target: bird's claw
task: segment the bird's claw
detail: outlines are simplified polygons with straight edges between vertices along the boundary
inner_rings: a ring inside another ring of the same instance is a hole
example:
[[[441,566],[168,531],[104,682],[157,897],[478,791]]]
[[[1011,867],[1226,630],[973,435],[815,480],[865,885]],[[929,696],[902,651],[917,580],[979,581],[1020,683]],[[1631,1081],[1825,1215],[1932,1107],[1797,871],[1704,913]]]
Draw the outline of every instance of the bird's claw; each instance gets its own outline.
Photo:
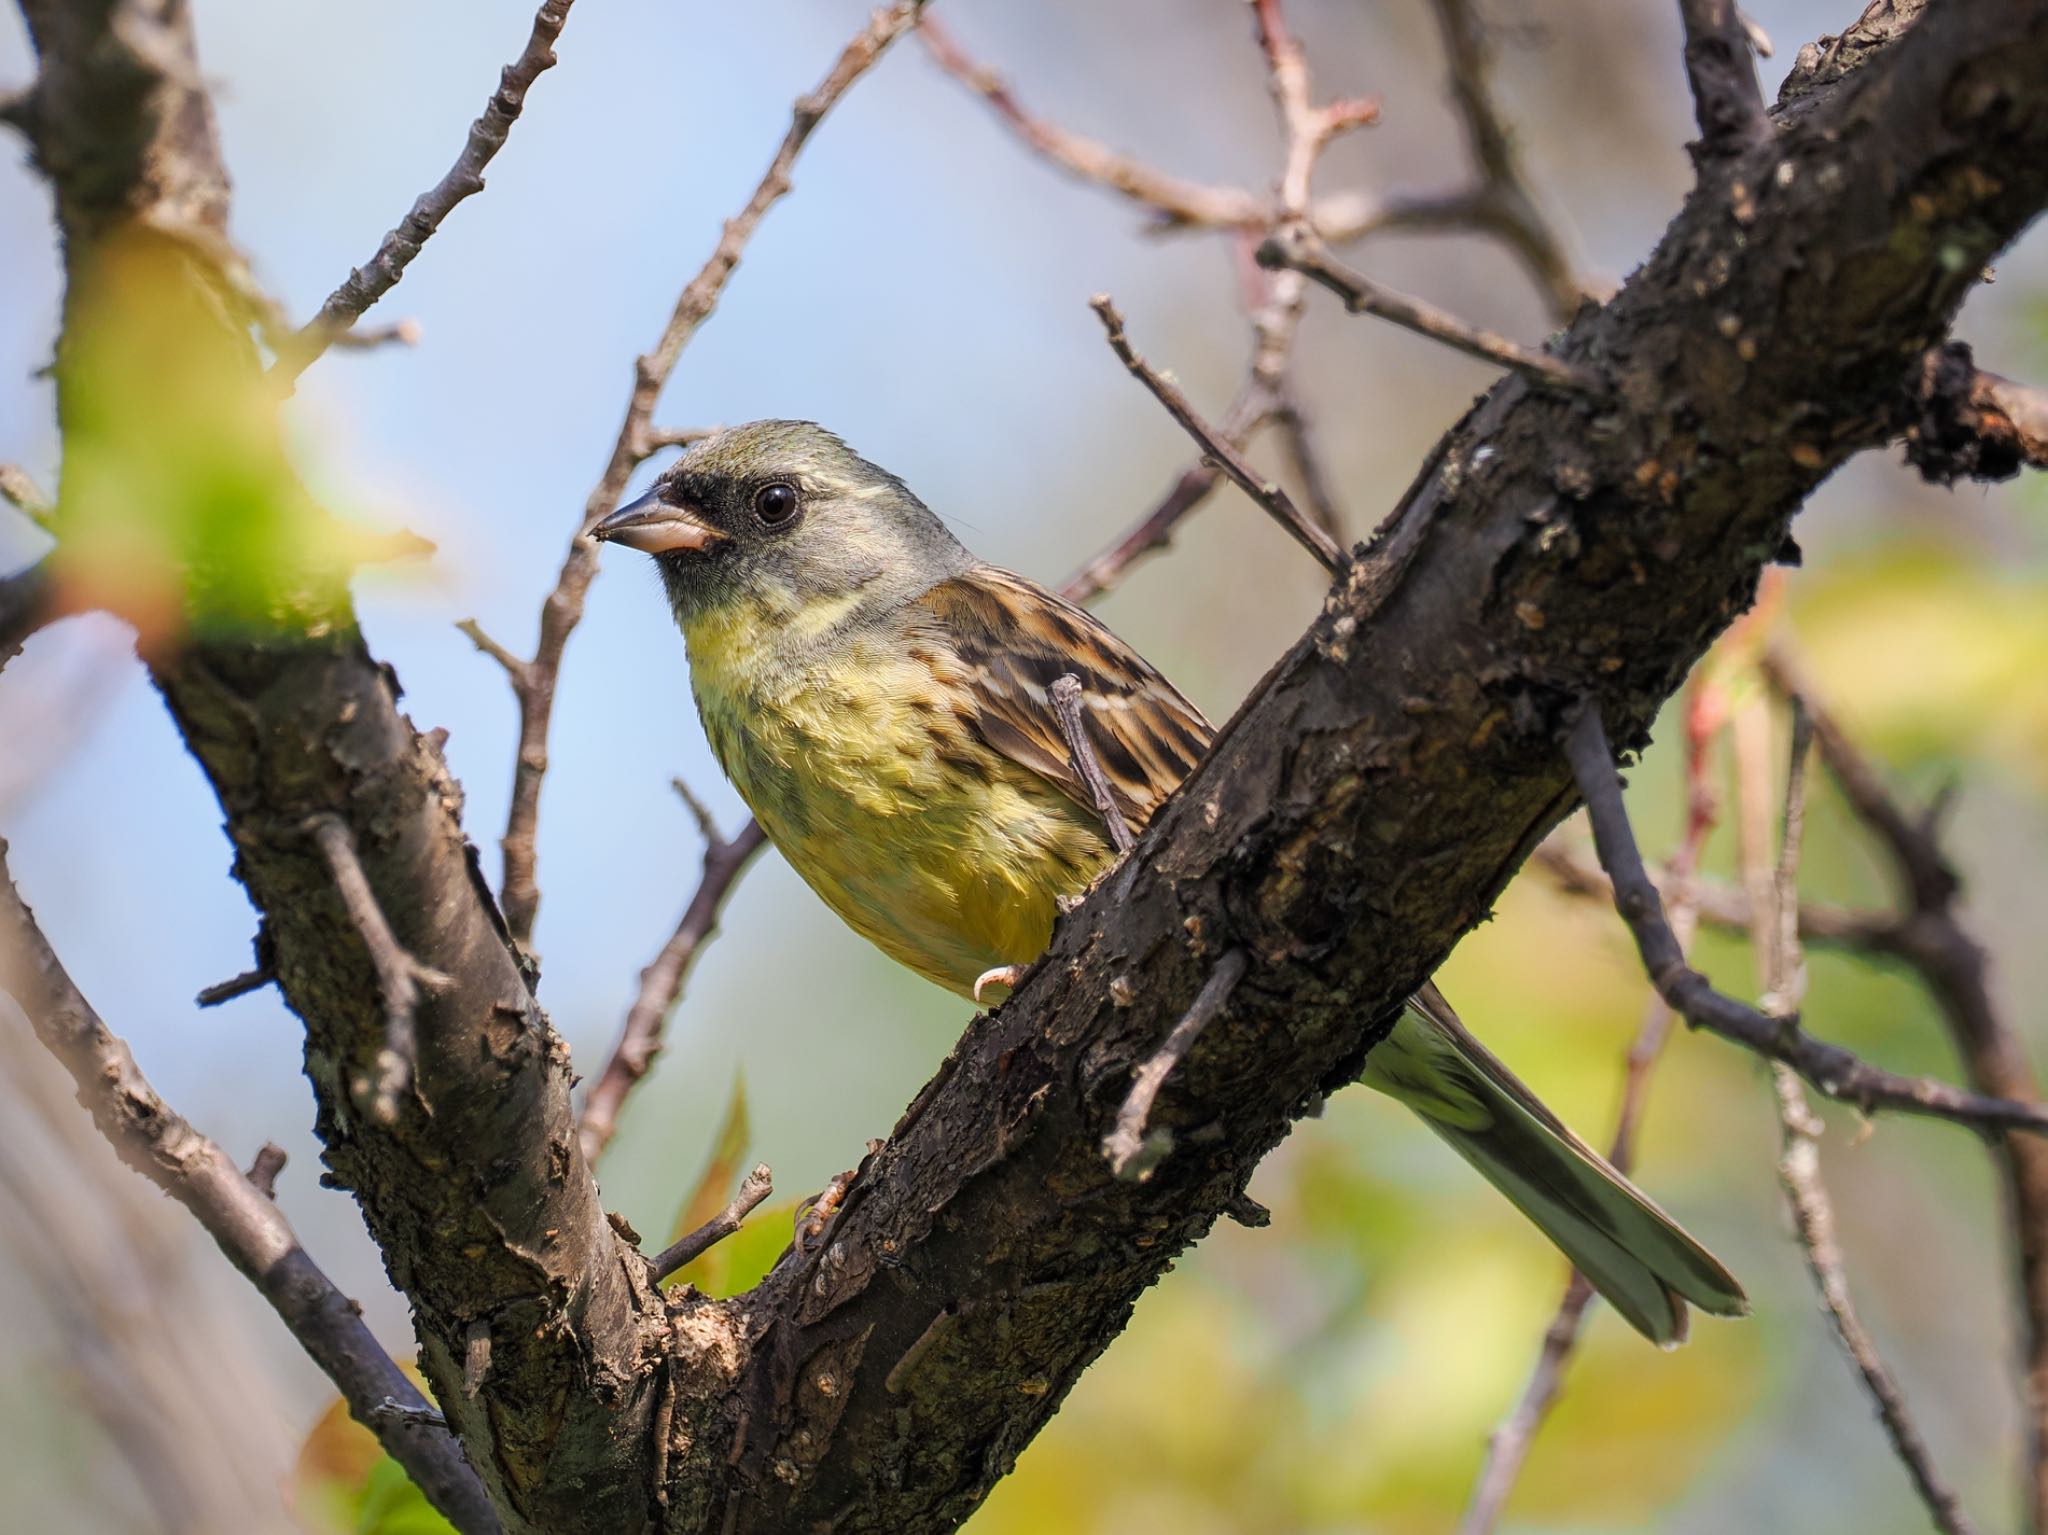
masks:
[[[999,985],[1012,990],[1024,974],[1026,967],[1017,965],[1009,965],[992,968],[979,975],[973,985],[973,1000],[978,1003],[982,1002],[984,989],[992,985]]]

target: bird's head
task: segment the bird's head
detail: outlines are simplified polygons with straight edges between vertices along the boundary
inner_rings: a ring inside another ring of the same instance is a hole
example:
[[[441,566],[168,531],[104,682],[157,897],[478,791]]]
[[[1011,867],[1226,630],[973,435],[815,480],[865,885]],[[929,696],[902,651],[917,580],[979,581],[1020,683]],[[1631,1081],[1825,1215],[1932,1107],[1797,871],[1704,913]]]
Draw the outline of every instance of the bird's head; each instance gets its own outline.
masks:
[[[973,565],[972,557],[900,479],[855,454],[839,437],[811,422],[767,420],[729,428],[693,446],[639,499],[618,509],[591,529],[593,537],[649,553],[657,561],[673,608],[682,624],[740,601],[793,616],[824,604],[892,606]]]

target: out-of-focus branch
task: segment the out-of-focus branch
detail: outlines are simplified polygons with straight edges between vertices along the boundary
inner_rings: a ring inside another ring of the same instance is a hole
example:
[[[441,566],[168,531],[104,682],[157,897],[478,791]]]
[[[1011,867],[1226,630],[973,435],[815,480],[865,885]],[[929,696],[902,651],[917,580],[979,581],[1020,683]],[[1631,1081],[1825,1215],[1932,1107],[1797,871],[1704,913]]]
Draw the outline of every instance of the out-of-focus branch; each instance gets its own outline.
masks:
[[[1090,302],[1103,324],[1111,348],[1133,376],[1139,379],[1227,476],[1334,575],[1341,572],[1346,561],[1342,550],[1320,525],[1303,514],[1283,487],[1259,475],[1230,441],[1195,410],[1170,375],[1155,370],[1137,354],[1126,336],[1121,314],[1107,295],[1098,295]]]
[[[327,297],[315,319],[279,346],[272,372],[280,384],[289,385],[400,280],[406,268],[457,205],[484,188],[484,169],[502,148],[535,80],[557,62],[554,50],[574,0],[542,0],[522,54],[502,70],[499,86],[470,128],[463,149],[448,172],[417,199],[396,228],[388,232],[367,265],[356,269]],[[403,324],[390,330],[391,339],[409,339]]]
[[[46,1046],[68,1070],[101,1132],[128,1163],[194,1214],[233,1264],[256,1286],[307,1352],[338,1386],[354,1413],[463,1535],[495,1535],[501,1525],[477,1479],[446,1428],[379,1417],[376,1406],[388,1399],[425,1412],[430,1405],[372,1337],[353,1302],[339,1292],[304,1251],[276,1205],[257,1191],[218,1145],[197,1132],[159,1097],[139,1071],[125,1043],[109,1030],[71,980],[11,881],[0,842],[0,974]]]
[[[1591,371],[1467,323],[1424,302],[1386,288],[1361,273],[1338,262],[1304,226],[1279,229],[1260,246],[1257,255],[1261,265],[1298,271],[1340,297],[1349,313],[1373,315],[1483,361],[1496,363],[1553,386],[1591,393],[1605,392],[1603,382]]]
[[[1271,212],[1265,200],[1243,189],[1198,184],[1167,173],[1027,111],[999,73],[974,61],[941,22],[926,16],[918,26],[918,36],[937,65],[984,100],[1004,124],[1041,157],[1080,180],[1103,186],[1150,210],[1163,227],[1197,229],[1256,227],[1266,222]]]
[[[55,594],[56,586],[46,557],[34,565],[0,580],[0,668],[4,668],[21,650],[29,638],[56,616]]]
[[[1951,484],[1962,478],[1991,482],[2014,477],[2025,467],[2048,470],[2048,392],[1976,367],[1968,343],[1952,341],[1926,352],[1920,369],[1902,394],[1899,424],[1907,459],[1930,483]]]
[[[1382,229],[1474,230],[1501,240],[1518,257],[1544,298],[1552,320],[1561,323],[1573,316],[1586,294],[1562,238],[1528,182],[1512,130],[1499,105],[1493,74],[1494,48],[1472,0],[1433,0],[1432,6],[1446,57],[1447,83],[1478,175],[1471,186],[1443,193],[1395,193],[1373,203],[1356,227],[1319,230],[1333,246]]]
[[[699,883],[677,926],[653,962],[641,972],[640,987],[612,1053],[586,1096],[578,1131],[585,1159],[594,1166],[616,1132],[618,1114],[627,1096],[650,1069],[662,1045],[662,1035],[697,955],[715,930],[721,909],[735,882],[767,840],[758,823],[752,819],[730,840],[720,834],[711,817],[678,780],[676,785],[695,814],[705,840]]]
[[[1903,957],[1908,940],[1899,918],[1888,912],[1858,910],[1826,902],[1802,901],[1798,905],[1799,937],[1808,946],[1826,946]],[[1596,862],[1553,838],[1536,849],[1528,866],[1545,874],[1552,888],[1563,894],[1610,904],[1614,900],[1614,884]],[[1749,894],[1737,886],[1697,876],[1686,884],[1688,902],[1699,922],[1722,931],[1746,936],[1753,931],[1753,904]],[[1652,882],[1668,904],[1675,898],[1669,876],[1652,876]]]
[[[631,473],[650,453],[652,412],[685,346],[713,311],[746,246],[770,208],[789,191],[794,164],[813,132],[833,106],[917,20],[925,0],[901,0],[876,12],[844,48],[816,89],[794,103],[791,123],[770,164],[743,207],[725,226],[711,254],[680,294],[654,349],[638,359],[625,415],[602,474],[586,500],[583,516],[554,586],[544,602],[534,657],[510,674],[521,716],[514,782],[502,848],[504,856],[501,902],[509,931],[518,945],[530,947],[540,897],[536,876],[536,838],[540,791],[548,763],[548,738],[559,670],[568,639],[581,620],[585,598],[597,565],[597,548],[587,530],[617,507]]]
[[[1984,1130],[2019,1129],[2048,1132],[2048,1108],[1969,1092],[1929,1078],[1908,1078],[1870,1066],[1846,1050],[1805,1034],[1794,1017],[1774,1019],[1719,992],[1686,962],[1643,865],[1622,801],[1613,756],[1598,715],[1588,706],[1566,735],[1566,753],[1592,825],[1600,861],[1614,883],[1616,908],[1630,928],[1653,986],[1683,1018],[1792,1068],[1826,1095],[1870,1111],[1885,1109],[1948,1119]]]
[[[1772,133],[1756,74],[1749,31],[1734,0],[1678,0],[1684,31],[1684,58],[1701,136],[1693,151],[1698,158],[1740,154]]]
[[[1961,883],[1939,842],[1939,804],[1917,813],[1896,799],[1878,770],[1815,688],[1788,642],[1779,641],[1765,654],[1765,673],[1779,693],[1804,700],[1822,760],[1860,823],[1870,832],[1889,862],[1901,900],[1892,951],[1916,968],[1937,1004],[1968,1081],[1977,1091],[2018,1102],[2039,1103],[2040,1087],[2021,1037],[1992,995],[1989,956],[1956,909]],[[2032,1137],[2007,1136],[1991,1144],[2004,1193],[2015,1271],[2016,1331],[2028,1449],[2022,1498],[2031,1526],[2048,1529],[2048,1145]]]
[[[1853,1306],[1844,1259],[1837,1241],[1832,1201],[1820,1172],[1819,1143],[1825,1125],[1811,1110],[1797,1075],[1787,1065],[1773,1064],[1772,1074],[1781,1132],[1778,1176],[1790,1204],[1800,1248],[1835,1332],[1873,1400],[1887,1436],[1938,1529],[1949,1535],[1974,1535],[1957,1497],[1938,1473],[1897,1382]],[[1797,934],[1797,875],[1803,843],[1806,767],[1812,748],[1813,724],[1800,699],[1791,699],[1791,744],[1778,854],[1774,870],[1755,883],[1770,894],[1761,906],[1754,941],[1763,987],[1762,1009],[1774,1017],[1794,1017],[1805,988],[1805,971]],[[1769,840],[1763,826],[1769,775],[1761,754],[1768,749],[1760,731],[1737,729],[1738,752],[1753,759],[1741,769],[1745,859]]]
[[[1492,1435],[1457,1535],[1487,1535],[1494,1529],[1540,1431],[1562,1391],[1565,1374],[1576,1352],[1584,1320],[1595,1293],[1584,1275],[1575,1269],[1541,1342],[1535,1366],[1520,1398]],[[1663,871],[1668,915],[1682,952],[1691,944],[1696,913],[1691,899],[1703,848],[1717,818],[1717,800],[1709,777],[1710,749],[1726,717],[1721,685],[1696,672],[1688,692],[1684,770],[1687,813],[1684,837]],[[1668,1003],[1654,991],[1626,1057],[1624,1083],[1607,1160],[1624,1175],[1633,1170],[1637,1132],[1647,1103],[1649,1082],[1667,1040],[1674,1014]]]

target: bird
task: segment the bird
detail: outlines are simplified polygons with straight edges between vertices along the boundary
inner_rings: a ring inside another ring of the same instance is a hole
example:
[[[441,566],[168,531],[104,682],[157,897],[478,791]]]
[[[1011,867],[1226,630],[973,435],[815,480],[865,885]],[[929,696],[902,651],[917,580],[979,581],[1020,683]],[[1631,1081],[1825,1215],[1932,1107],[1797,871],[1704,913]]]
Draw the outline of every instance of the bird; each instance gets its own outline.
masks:
[[[772,843],[837,916],[892,957],[938,985],[973,1000],[1016,979],[1048,947],[1056,919],[1119,855],[1051,701],[1055,682],[1076,678],[1088,743],[1120,818],[1139,830],[1208,751],[1215,731],[1164,676],[1091,614],[1025,577],[980,561],[904,483],[813,422],[768,420],[728,428],[690,447],[641,496],[599,520],[591,537],[652,555],[685,648],[692,691],[712,752]],[[1543,1105],[1462,1023],[1433,983],[1424,985],[1367,1055],[1361,1080],[1410,1108],[1546,1234],[1625,1320],[1661,1346],[1684,1340],[1690,1305],[1715,1316],[1745,1313],[1744,1290],[1720,1262]]]

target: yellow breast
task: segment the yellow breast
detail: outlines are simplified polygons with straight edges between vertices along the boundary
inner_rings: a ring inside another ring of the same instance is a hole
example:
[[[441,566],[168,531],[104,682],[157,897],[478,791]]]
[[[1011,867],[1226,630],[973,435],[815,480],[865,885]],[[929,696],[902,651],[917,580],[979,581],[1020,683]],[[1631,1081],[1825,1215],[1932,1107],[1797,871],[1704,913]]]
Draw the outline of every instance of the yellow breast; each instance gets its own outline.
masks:
[[[806,646],[844,615],[794,614],[786,603],[758,602],[694,619],[686,631],[694,692],[715,755],[775,845],[840,918],[892,956],[940,985],[967,996],[983,971],[1034,960],[1048,943],[1062,895],[1078,894],[1108,860],[1109,850],[1089,817],[1037,775],[986,747],[952,703],[962,679],[950,657],[896,636],[865,630],[822,645]]]

